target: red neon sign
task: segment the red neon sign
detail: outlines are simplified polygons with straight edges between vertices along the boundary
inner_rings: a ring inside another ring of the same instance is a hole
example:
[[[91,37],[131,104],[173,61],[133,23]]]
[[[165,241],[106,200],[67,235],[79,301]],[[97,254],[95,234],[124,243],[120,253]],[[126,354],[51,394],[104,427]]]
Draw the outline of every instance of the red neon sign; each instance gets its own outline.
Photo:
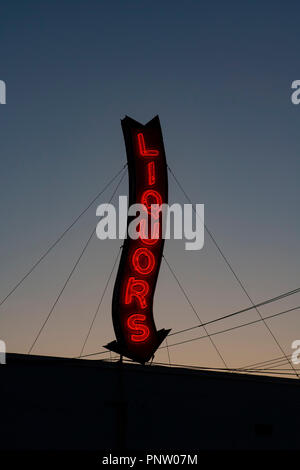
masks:
[[[156,180],[155,173],[155,163],[156,162],[152,161],[147,164],[148,178],[148,184],[150,185],[154,185]]]
[[[164,330],[157,331],[153,316],[153,299],[163,251],[164,241],[161,236],[161,219],[159,215],[159,206],[168,201],[167,169],[163,142],[159,120],[157,116],[145,126],[127,117],[121,122],[126,146],[129,176],[129,204],[142,203],[147,207],[149,224],[152,228],[147,235],[145,221],[141,221],[139,229],[140,236],[136,241],[128,237],[124,243],[121,259],[114,290],[112,308],[113,322],[117,340],[106,345],[107,348],[142,363],[147,362],[167,335],[170,330]],[[151,205],[157,205],[156,210],[151,212]],[[128,217],[128,226],[131,221]]]
[[[137,272],[142,275],[148,275],[153,271],[155,264],[155,258],[152,252],[148,248],[144,247],[142,248],[137,248],[132,256],[132,263],[135,270]]]
[[[153,231],[149,237],[148,235],[150,234],[146,234],[146,224],[144,220],[143,219],[140,223],[139,228],[140,238],[144,244],[149,245],[153,245],[159,242],[159,238],[160,222],[156,220],[153,224]],[[151,231],[151,226],[150,229]]]
[[[148,304],[147,303],[146,297],[149,291],[149,285],[147,281],[141,279],[137,279],[133,277],[129,277],[127,283],[126,291],[125,296],[125,304],[131,304],[135,298],[138,300],[139,304],[142,309],[146,308]]]
[[[152,156],[157,156],[159,155],[159,151],[157,150],[150,150],[146,149],[146,147],[143,133],[138,133],[137,136],[139,148],[140,155],[143,156],[149,157]]]
[[[156,190],[150,189],[148,189],[142,194],[141,199],[141,203],[145,205],[147,208],[149,214],[151,214],[156,220],[159,216],[159,208],[154,209],[156,205],[161,207],[162,203],[162,198],[160,193]],[[153,207],[152,208],[152,213],[151,210],[151,206],[155,206]]]
[[[145,322],[146,318],[146,316],[142,314],[133,314],[128,317],[127,324],[130,330],[136,331],[137,334],[131,334],[131,340],[134,342],[143,342],[149,337],[150,333],[149,328],[142,322]]]

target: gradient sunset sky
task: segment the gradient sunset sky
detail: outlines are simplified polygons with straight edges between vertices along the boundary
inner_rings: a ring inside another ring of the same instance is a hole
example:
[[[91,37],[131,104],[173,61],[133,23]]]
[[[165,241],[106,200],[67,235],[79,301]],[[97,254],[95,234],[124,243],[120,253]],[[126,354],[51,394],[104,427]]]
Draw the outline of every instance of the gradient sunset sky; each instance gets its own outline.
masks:
[[[0,294],[1,299],[127,160],[119,119],[128,115],[144,124],[159,113],[164,135],[167,160],[194,202],[205,204],[205,220],[256,303],[300,285],[299,238],[300,107],[291,103],[291,82],[300,78],[299,1],[265,1],[106,1],[96,0],[11,1],[0,3],[0,43],[1,57],[0,78],[7,84],[7,104],[0,106],[1,199]],[[97,223],[95,204],[58,246],[0,309],[0,335],[10,352],[27,352],[92,229]],[[32,352],[38,354],[75,356],[79,353],[121,241],[100,241],[95,237]],[[166,256],[188,293],[202,320],[206,321],[250,305],[210,240],[206,236],[204,248],[199,252],[185,251],[183,241],[166,241]],[[215,341],[231,368],[282,355],[262,323],[214,337]],[[198,321],[163,262],[155,296],[154,313],[157,326],[176,330],[195,325]],[[170,348],[171,361],[175,363],[223,367],[208,339]],[[111,317],[111,282],[85,350],[92,354],[114,338]],[[300,309],[268,321],[287,354],[291,353],[291,341],[300,338]],[[257,313],[253,311],[233,319],[217,323],[208,328],[212,332],[257,319]],[[260,309],[265,316],[300,304],[300,294]],[[186,202],[170,178],[170,202]],[[176,337],[176,341],[188,339],[203,333],[201,329]],[[155,359],[167,363],[167,352],[163,348]],[[99,200],[98,204],[109,201],[113,186]],[[117,194],[127,194],[127,176]]]

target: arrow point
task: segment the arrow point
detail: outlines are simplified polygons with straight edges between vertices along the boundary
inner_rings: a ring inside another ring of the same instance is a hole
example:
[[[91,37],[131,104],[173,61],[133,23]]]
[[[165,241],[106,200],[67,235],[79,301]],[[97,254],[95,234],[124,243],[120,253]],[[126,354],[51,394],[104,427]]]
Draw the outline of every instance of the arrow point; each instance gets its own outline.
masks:
[[[103,346],[107,349],[115,353],[126,357],[142,364],[144,364],[150,360],[154,355],[156,351],[167,336],[170,333],[171,329],[162,329],[157,332],[157,340],[150,353],[148,349],[147,355],[142,357],[138,354],[130,352],[127,348],[116,341],[113,341]]]
[[[107,349],[118,354],[123,354],[120,345],[116,342],[118,341],[113,341],[103,346]]]
[[[158,336],[158,343],[155,350],[156,350],[165,339],[169,333],[170,333],[171,329],[162,329],[157,332]]]

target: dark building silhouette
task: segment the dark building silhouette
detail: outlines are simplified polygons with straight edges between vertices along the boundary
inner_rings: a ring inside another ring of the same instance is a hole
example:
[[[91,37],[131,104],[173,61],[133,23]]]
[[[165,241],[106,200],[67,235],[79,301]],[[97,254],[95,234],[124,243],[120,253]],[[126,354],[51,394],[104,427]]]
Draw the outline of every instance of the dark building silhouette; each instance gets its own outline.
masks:
[[[169,451],[200,451],[206,449],[300,449],[300,432],[298,418],[300,414],[300,384],[298,380],[158,366],[110,363],[109,362],[8,354],[7,365],[0,365],[1,404],[0,450],[98,450],[115,449]]]

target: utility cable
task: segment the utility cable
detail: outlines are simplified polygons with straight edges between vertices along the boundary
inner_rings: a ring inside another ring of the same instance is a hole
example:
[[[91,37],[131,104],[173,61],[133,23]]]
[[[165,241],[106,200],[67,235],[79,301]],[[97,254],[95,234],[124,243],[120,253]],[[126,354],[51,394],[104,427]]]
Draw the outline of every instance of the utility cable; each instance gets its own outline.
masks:
[[[214,336],[220,334],[226,333],[234,330],[257,323],[261,322],[261,319],[256,320],[232,327],[219,331],[211,333],[210,334],[209,336]],[[198,337],[181,341],[176,343],[170,344],[169,343],[169,348],[191,342],[206,338],[208,337],[208,335],[204,335],[199,337]],[[265,317],[265,320],[290,312],[295,310],[300,309],[300,306],[298,306],[291,309],[290,309]],[[166,347],[161,345],[160,349],[164,349]],[[288,362],[290,362],[288,358],[287,358],[285,354],[284,356]]]
[[[228,368],[228,367],[221,353],[215,343],[210,336],[206,328],[201,321],[200,317],[199,316],[189,298],[186,292],[172,268],[166,258],[163,254],[163,258],[172,274],[185,298],[191,307],[193,311],[197,317],[201,325],[209,338],[210,341],[216,351],[218,355],[221,359],[226,368]]]
[[[15,285],[8,293],[0,302],[0,308],[6,301],[30,275],[35,269],[45,258],[52,250],[64,237],[77,222],[87,211],[97,199],[98,199],[123,171],[127,165],[127,162],[122,168],[105,186],[90,202],[87,206],[73,221],[63,232],[49,247],[40,257],[26,273]]]
[[[263,322],[269,333],[272,337],[278,348],[279,348],[283,355],[287,356],[284,350],[278,340],[269,326],[264,320],[260,312],[256,306],[254,302],[250,296],[246,288],[229,261],[221,249],[215,238],[213,234],[209,229],[205,223],[204,225],[205,229],[212,241],[228,267],[232,273],[234,277],[249,300],[254,307],[257,313],[260,317],[262,322]],[[168,168],[175,181],[189,202],[192,206],[194,211],[199,218],[200,217],[193,205],[191,200],[188,196],[184,189],[168,165]],[[294,371],[297,375],[300,379],[300,375],[296,371],[291,361],[289,361],[290,366]]]
[[[84,341],[81,350],[79,357],[80,358],[82,357],[84,349],[89,337],[95,321],[99,311],[106,292],[111,278],[118,260],[120,255],[122,246],[121,246],[118,251],[117,255],[113,264],[113,266],[109,275],[106,283],[96,310],[91,323]]]
[[[258,319],[253,321],[249,322],[226,329],[212,333],[211,332],[209,336],[213,336],[231,331],[237,329],[257,323],[262,322],[260,321],[262,320]],[[179,345],[198,340],[203,339],[208,337],[208,335],[204,335],[202,336],[182,341],[177,343],[169,344],[168,343],[168,348]],[[270,318],[275,318],[273,317],[279,316],[286,313],[300,309],[300,306],[295,307],[284,311],[279,312],[275,314],[265,317],[266,320]],[[98,352],[92,353],[91,354],[83,356],[81,357],[87,357],[105,353],[107,351],[101,352],[102,351]],[[162,346],[161,345],[159,349],[163,349],[167,347],[166,346]],[[246,366],[246,368],[248,368],[256,365],[257,364],[253,364],[250,366]],[[287,360],[285,355],[281,356]]]
[[[57,297],[50,310],[47,316],[37,334],[30,348],[29,349],[28,354],[31,354],[32,351],[41,334],[52,314],[55,308],[65,289],[77,267],[89,244],[95,233],[95,229],[94,227],[86,242],[81,252],[74,265]],[[125,176],[125,172],[124,172],[111,197],[109,203],[112,200]]]
[[[253,306],[248,307],[220,317],[218,317],[215,319],[205,322],[204,325],[207,325],[215,323],[246,312],[251,310],[255,308],[256,307],[263,306],[285,298],[291,295],[293,295],[300,292],[300,288],[284,293],[276,297],[269,299],[268,299]],[[169,334],[169,337],[172,336],[193,330],[202,327],[202,324],[200,324],[185,329],[179,330]]]

